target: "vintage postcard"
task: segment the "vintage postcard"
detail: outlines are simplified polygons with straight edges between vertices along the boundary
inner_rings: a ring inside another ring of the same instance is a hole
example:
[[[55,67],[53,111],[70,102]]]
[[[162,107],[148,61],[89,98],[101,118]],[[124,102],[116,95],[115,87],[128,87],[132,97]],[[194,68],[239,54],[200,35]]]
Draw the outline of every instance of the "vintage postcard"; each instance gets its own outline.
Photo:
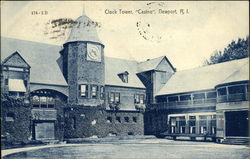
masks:
[[[249,123],[249,1],[84,1],[1,1],[1,153],[3,159],[135,159],[182,159],[249,159],[249,144],[250,140]]]

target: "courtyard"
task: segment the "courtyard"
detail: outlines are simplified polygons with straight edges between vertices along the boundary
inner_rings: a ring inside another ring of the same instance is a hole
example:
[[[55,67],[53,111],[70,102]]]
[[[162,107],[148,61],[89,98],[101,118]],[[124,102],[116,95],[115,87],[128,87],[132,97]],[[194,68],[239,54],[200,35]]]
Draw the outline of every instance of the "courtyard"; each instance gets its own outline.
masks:
[[[249,147],[240,145],[227,145],[219,144],[211,142],[199,142],[183,141],[177,140],[177,141],[165,139],[158,139],[154,137],[145,137],[110,137],[102,139],[89,139],[84,141],[84,143],[72,144],[59,144],[39,146],[10,149],[2,150],[3,159],[70,159],[90,159],[88,158],[97,159],[132,159],[136,158],[151,159],[245,159],[249,158]]]

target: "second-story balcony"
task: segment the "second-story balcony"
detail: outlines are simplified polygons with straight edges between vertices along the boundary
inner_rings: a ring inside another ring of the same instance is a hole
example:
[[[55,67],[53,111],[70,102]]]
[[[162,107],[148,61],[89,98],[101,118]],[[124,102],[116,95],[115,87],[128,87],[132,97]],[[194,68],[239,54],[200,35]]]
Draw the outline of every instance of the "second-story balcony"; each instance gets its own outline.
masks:
[[[151,108],[156,109],[174,109],[185,108],[198,107],[211,106],[215,106],[216,102],[216,98],[210,98],[208,99],[204,99],[190,100],[182,101],[166,102],[162,102],[154,104],[151,105]]]
[[[235,94],[230,94],[226,95],[218,96],[217,101],[218,103],[231,102],[236,102],[249,100],[249,93],[239,93]]]

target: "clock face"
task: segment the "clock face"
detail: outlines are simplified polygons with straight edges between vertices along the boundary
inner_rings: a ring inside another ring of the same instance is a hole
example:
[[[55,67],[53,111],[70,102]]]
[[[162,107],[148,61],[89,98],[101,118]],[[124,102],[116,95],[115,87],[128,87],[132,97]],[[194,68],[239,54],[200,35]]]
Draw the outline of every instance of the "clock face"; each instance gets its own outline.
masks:
[[[100,45],[97,45],[88,43],[87,46],[87,60],[92,61],[102,62],[101,61],[101,49]]]

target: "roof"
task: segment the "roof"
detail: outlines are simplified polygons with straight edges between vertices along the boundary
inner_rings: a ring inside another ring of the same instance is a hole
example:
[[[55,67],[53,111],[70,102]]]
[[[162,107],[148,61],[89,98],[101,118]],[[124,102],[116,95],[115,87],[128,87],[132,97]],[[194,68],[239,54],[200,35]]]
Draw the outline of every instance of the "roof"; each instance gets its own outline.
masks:
[[[161,56],[153,59],[149,59],[146,61],[140,62],[138,65],[138,71],[136,72],[140,73],[138,72],[143,72],[152,70],[156,70],[163,59],[166,59],[167,62],[174,71],[175,69],[169,61],[166,56]]]
[[[223,84],[234,82],[244,81],[249,80],[249,63],[244,64],[239,70],[238,70],[233,73],[223,81],[220,83]]]
[[[71,31],[67,40],[66,43],[70,42],[79,41],[86,41],[97,42],[102,44],[98,36],[96,29],[96,23],[94,22],[88,17],[84,15],[83,15],[76,19],[76,21],[77,23],[72,27]]]
[[[30,66],[31,67],[30,72],[30,82],[39,83],[50,84],[63,85],[67,85],[67,84],[56,62],[56,59],[60,56],[59,52],[61,48],[60,46],[46,44],[34,42],[8,38],[1,37],[1,62],[7,57],[13,53],[17,51]]]
[[[136,74],[137,72],[137,68],[138,64],[136,61],[121,59],[117,58],[105,57],[105,84],[108,85],[112,85],[128,87],[134,87],[145,88],[145,87],[137,76]],[[128,71],[128,83],[124,83],[119,77],[118,74]]]
[[[30,68],[30,66],[17,51],[13,53],[6,58],[2,61],[2,65],[14,66],[23,67]],[[18,61],[18,63],[15,62]]]
[[[162,95],[173,94],[203,90],[210,89],[214,89],[216,85],[223,83],[221,82],[226,82],[234,80],[238,80],[245,79],[249,80],[248,74],[245,75],[243,74],[249,72],[247,71],[249,64],[249,58],[243,58],[245,59],[236,60],[228,62],[201,67],[180,71],[175,72],[172,76],[168,81],[156,95]],[[237,74],[242,76],[237,77]]]
[[[63,85],[67,85],[67,84],[60,69],[58,63],[57,65],[57,60],[60,56],[59,52],[62,48],[61,46],[45,44],[41,43],[22,40],[3,37],[1,37],[1,62],[3,60],[14,52],[18,51],[20,54],[27,62],[31,67],[30,77],[30,81],[35,83],[50,84]],[[129,87],[145,88],[144,86],[136,75],[138,62],[134,61],[121,59],[109,57],[105,57],[105,85],[111,85]],[[128,83],[123,83],[121,79],[119,78],[118,74],[126,71],[129,73],[128,78]],[[113,67],[118,66],[120,67]]]
[[[163,56],[156,58],[152,59],[142,62],[141,61],[138,65],[138,72],[143,72],[156,69],[158,65],[162,60],[164,57],[165,56]]]

